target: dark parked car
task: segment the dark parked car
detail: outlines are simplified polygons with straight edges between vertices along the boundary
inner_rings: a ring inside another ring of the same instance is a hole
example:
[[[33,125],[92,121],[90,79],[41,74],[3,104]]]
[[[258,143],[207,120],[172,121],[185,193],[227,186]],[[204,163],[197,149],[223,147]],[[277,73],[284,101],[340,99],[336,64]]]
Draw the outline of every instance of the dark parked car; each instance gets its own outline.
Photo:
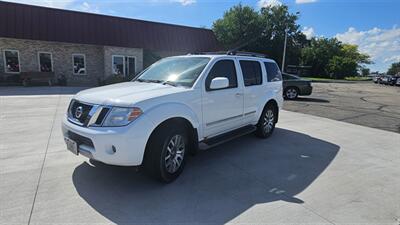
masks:
[[[295,99],[300,95],[311,95],[312,91],[311,81],[303,79],[297,76],[289,74],[284,73],[282,74],[283,80],[283,94],[286,99]]]
[[[400,83],[400,76],[396,76],[398,75],[395,76],[391,76],[388,81],[388,84],[393,86],[394,85],[399,85]]]

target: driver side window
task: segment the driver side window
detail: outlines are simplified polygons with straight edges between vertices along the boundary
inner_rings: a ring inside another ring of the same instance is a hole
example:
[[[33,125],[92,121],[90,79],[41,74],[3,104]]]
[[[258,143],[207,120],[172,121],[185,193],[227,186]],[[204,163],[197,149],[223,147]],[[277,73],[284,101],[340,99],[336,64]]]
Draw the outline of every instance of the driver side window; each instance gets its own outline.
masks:
[[[207,77],[205,82],[206,90],[207,91],[212,91],[212,89],[210,89],[210,84],[212,79],[216,77],[226,77],[229,81],[229,86],[225,89],[238,87],[237,80],[237,75],[234,62],[233,60],[220,60],[214,64]]]

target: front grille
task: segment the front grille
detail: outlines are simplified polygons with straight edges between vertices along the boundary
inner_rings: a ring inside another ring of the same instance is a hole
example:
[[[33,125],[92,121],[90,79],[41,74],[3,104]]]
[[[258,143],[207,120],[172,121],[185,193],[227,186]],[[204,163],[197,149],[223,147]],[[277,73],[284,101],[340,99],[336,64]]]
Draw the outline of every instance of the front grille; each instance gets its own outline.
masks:
[[[107,106],[97,105],[93,105],[85,103],[80,102],[76,100],[72,100],[69,106],[68,111],[68,117],[69,121],[74,123],[80,126],[90,127],[91,126],[101,126],[111,109],[111,107]]]
[[[68,134],[68,138],[72,139],[74,141],[78,144],[78,146],[82,144],[85,145],[89,146],[94,148],[94,145],[91,139],[88,138],[75,133],[71,131],[68,131],[67,136]]]
[[[84,124],[86,124],[90,118],[89,115],[89,113],[93,106],[91,105],[79,102],[80,101],[73,100],[70,105],[69,110],[69,117],[76,122],[78,122],[83,125]]]

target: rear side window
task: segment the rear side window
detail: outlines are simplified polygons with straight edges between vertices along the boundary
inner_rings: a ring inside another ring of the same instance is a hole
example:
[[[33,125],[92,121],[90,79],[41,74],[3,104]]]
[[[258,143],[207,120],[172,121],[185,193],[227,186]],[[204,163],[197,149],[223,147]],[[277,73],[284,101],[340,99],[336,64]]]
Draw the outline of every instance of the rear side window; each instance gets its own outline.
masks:
[[[229,82],[229,87],[227,88],[235,88],[238,86],[237,83],[237,75],[234,62],[233,60],[220,60],[214,64],[207,77],[205,82],[206,88],[207,91],[211,91],[210,86],[211,80],[216,77],[224,77],[228,78]]]
[[[249,61],[241,60],[240,63],[241,68],[243,75],[244,82],[245,86],[260,85],[262,82],[262,75],[260,63],[256,61]]]
[[[270,62],[264,62],[265,67],[267,72],[268,82],[281,81],[282,79],[282,75],[276,63]]]

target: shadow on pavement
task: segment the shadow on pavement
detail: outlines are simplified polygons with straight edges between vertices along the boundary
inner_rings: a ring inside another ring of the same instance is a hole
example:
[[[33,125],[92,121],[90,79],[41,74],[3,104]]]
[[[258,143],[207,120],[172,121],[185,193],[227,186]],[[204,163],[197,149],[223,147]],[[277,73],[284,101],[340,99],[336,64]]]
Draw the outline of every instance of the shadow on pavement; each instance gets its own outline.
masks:
[[[323,172],[336,156],[340,148],[336,145],[304,134],[277,128],[273,136],[264,140],[248,135],[207,151],[201,152],[195,157],[190,158],[182,175],[174,182],[170,184],[162,184],[149,178],[142,172],[136,172],[134,168],[111,166],[96,162],[91,165],[85,162],[75,169],[72,179],[78,193],[87,203],[102,215],[115,223],[122,224],[133,223],[138,224],[173,223],[204,223],[223,224],[235,218],[256,204],[269,203],[280,200],[298,204],[304,203],[296,195],[304,190]]]
[[[303,97],[299,97],[296,99],[291,101],[305,102],[309,102],[324,103],[330,103],[330,101],[325,99],[313,98]]]
[[[11,86],[0,86],[0,96],[21,96],[26,95],[24,96],[33,95],[71,95],[75,94],[80,91],[89,88],[87,87],[71,87],[55,86],[49,87],[39,86],[33,87]]]

